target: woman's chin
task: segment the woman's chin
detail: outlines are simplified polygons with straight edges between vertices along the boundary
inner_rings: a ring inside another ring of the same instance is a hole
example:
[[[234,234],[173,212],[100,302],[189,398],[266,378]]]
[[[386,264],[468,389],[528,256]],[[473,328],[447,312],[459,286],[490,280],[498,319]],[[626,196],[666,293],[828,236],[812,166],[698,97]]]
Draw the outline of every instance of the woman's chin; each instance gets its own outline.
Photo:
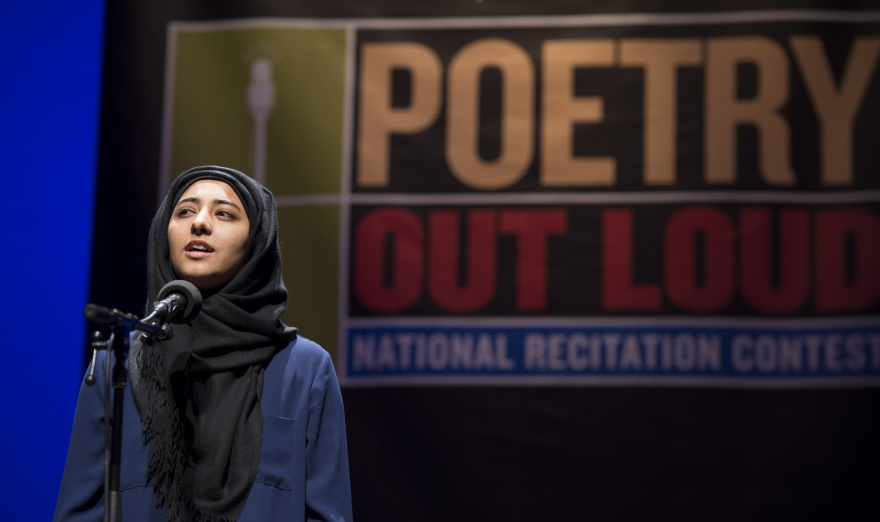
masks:
[[[212,275],[196,274],[178,273],[177,277],[192,284],[201,292],[206,293],[214,292],[223,286],[224,282],[218,280],[216,276]]]

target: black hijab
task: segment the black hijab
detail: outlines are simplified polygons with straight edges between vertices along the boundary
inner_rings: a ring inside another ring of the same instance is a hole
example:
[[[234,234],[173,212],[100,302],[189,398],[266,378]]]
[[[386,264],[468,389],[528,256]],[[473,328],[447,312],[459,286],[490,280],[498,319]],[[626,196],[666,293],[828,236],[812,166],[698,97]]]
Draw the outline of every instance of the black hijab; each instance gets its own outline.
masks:
[[[148,305],[157,300],[159,289],[176,278],[169,259],[168,224],[177,201],[192,183],[209,178],[227,183],[241,199],[250,223],[246,263],[225,287],[205,295],[200,314],[189,323],[173,326],[173,338],[153,344],[144,343],[139,354],[139,376],[133,390],[141,415],[145,436],[155,440],[147,471],[153,484],[157,505],[166,507],[168,521],[208,519],[234,521],[240,516],[255,478],[259,460],[262,434],[262,413],[260,404],[264,370],[275,354],[296,337],[296,329],[287,327],[279,320],[287,305],[287,292],[282,280],[275,200],[269,191],[237,170],[215,166],[188,169],[173,182],[151,225],[148,246]]]

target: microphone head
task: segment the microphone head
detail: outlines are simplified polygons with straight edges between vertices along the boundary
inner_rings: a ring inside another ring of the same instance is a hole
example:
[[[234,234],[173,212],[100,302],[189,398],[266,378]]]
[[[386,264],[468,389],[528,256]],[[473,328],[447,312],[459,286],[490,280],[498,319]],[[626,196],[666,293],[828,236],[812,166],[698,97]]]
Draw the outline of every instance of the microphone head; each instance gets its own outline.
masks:
[[[159,292],[158,299],[161,300],[173,293],[177,293],[185,297],[186,303],[185,309],[179,314],[172,318],[170,322],[177,323],[185,323],[190,321],[199,314],[202,303],[202,297],[198,289],[192,284],[184,280],[174,280],[163,286]]]

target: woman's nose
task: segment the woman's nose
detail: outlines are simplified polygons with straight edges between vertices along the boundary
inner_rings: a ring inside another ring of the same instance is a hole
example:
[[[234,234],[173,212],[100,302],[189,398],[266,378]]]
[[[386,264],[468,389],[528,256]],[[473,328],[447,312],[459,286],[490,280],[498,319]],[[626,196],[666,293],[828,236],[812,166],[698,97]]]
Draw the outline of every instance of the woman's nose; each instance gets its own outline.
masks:
[[[206,209],[198,212],[192,222],[192,233],[199,235],[206,234],[211,234],[211,227],[210,216]]]

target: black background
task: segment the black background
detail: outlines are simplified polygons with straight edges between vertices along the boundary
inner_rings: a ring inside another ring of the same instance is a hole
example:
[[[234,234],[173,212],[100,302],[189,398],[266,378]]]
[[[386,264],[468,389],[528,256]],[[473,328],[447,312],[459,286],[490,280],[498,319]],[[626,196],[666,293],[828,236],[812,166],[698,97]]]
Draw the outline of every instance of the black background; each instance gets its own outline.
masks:
[[[880,513],[876,500],[880,489],[880,393],[877,389],[761,390],[621,388],[422,388],[344,389],[355,518],[360,521],[523,520],[628,520],[645,519],[706,520],[877,520]],[[405,2],[399,1],[232,1],[110,0],[107,5],[99,167],[90,301],[135,311],[143,307],[146,294],[146,238],[157,200],[166,29],[168,21],[254,17],[396,17],[711,11],[790,8],[807,9],[878,9],[878,2],[787,1],[651,2],[646,0],[582,2],[557,0]]]

